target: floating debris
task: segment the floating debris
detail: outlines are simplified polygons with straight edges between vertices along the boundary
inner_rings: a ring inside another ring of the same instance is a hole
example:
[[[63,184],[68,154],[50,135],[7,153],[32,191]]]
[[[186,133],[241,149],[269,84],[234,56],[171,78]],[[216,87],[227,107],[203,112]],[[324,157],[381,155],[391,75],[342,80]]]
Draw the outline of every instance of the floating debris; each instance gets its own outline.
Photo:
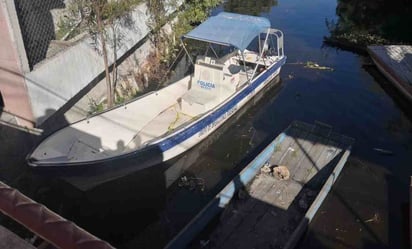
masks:
[[[288,180],[290,176],[290,173],[287,167],[285,166],[278,166],[273,169],[273,175],[280,180]]]
[[[307,68],[313,69],[322,70],[334,71],[334,69],[330,67],[322,66],[320,66],[320,65],[316,63],[311,61],[307,61],[304,67]]]
[[[192,191],[199,187],[200,190],[203,191],[205,190],[205,183],[204,179],[201,178],[191,177],[182,176],[179,181],[178,184],[179,187],[183,187],[187,188]]]
[[[393,152],[389,150],[378,148],[376,148],[372,149],[382,154],[387,155],[393,155]]]
[[[210,241],[211,240],[200,240],[200,244],[201,248],[205,248],[207,245],[208,247],[208,245]]]
[[[380,217],[378,213],[375,213],[373,217],[369,219],[364,221],[365,223],[374,222],[378,222],[380,221]]]
[[[266,174],[271,175],[272,173],[272,166],[271,168],[270,164],[266,164],[260,169],[262,170],[260,170],[262,174]]]
[[[286,166],[279,166],[271,165],[268,163],[267,163],[260,169],[260,173],[263,174],[267,175],[272,176],[280,180],[288,180],[290,176],[290,173]]]

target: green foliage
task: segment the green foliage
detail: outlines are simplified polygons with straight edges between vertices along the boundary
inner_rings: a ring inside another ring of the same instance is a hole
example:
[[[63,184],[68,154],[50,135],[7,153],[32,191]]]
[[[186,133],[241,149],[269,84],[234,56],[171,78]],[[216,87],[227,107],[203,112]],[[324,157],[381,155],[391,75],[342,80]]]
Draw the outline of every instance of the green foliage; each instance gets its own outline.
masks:
[[[223,1],[219,0],[204,0],[206,1],[198,0],[187,0],[186,6],[184,11],[178,16],[179,22],[174,26],[175,36],[176,38],[180,38],[184,34],[190,31],[196,26],[208,18],[211,9]]]
[[[412,43],[412,32],[409,31],[412,24],[412,16],[410,13],[412,9],[412,2],[400,0],[382,0],[378,1],[356,0],[338,0],[336,12],[340,19],[336,22],[327,20],[326,24],[330,32],[330,36],[325,39],[339,41],[346,44],[351,44],[362,47],[373,44],[408,43]]]
[[[126,100],[126,98],[122,96],[117,96],[115,100],[115,103],[116,105],[124,103]]]
[[[102,12],[101,10],[103,20],[107,20],[110,22],[116,19],[121,17],[130,11],[138,4],[142,2],[142,0],[124,0],[114,1],[100,0],[101,4],[101,6]]]
[[[81,33],[82,31],[81,27],[80,25],[83,19],[82,12],[82,5],[79,3],[83,0],[74,0],[69,4],[68,4],[66,8],[64,17],[61,17],[57,24],[58,28],[58,30],[56,34],[56,39],[60,40],[64,38],[67,40]]]
[[[97,103],[95,99],[91,98],[89,98],[89,109],[88,114],[90,115],[101,112],[104,110],[104,106],[103,102],[99,103]]]
[[[60,40],[74,28],[74,25],[69,21],[61,17],[57,24],[58,30],[56,33],[56,39],[59,40]]]
[[[257,1],[245,0],[229,0],[224,2],[224,10],[229,12],[233,12],[243,14],[253,15],[258,16],[262,13],[269,13],[272,7],[273,6],[277,5],[277,0],[261,0]]]
[[[207,0],[203,1],[199,0],[187,0],[178,13],[174,16],[166,17],[165,12],[165,1],[159,0],[148,0],[148,8],[151,14],[151,18],[149,22],[149,25],[153,31],[151,39],[157,48],[157,52],[149,63],[155,69],[148,73],[149,77],[149,82],[155,81],[159,84],[164,78],[159,79],[159,73],[162,75],[168,72],[162,72],[167,70],[169,64],[176,59],[177,53],[180,49],[178,49],[179,44],[178,42],[181,36],[189,31],[206,19],[209,16],[211,8],[216,6],[223,0]],[[173,34],[167,34],[162,32],[161,27],[169,21],[173,19],[175,16],[178,21],[172,25]],[[168,4],[176,4],[176,2],[172,1]]]
[[[163,0],[148,0],[147,3],[148,8],[150,15],[150,19],[148,24],[151,29],[155,32],[159,32],[158,31],[166,22],[166,16],[164,2]]]

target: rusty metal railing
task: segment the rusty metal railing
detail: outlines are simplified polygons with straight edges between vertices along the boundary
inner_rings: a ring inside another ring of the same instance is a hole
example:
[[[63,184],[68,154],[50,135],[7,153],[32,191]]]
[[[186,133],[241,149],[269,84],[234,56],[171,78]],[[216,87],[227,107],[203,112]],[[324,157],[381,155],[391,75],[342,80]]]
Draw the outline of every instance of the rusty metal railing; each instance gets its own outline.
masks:
[[[15,189],[14,189],[0,181],[0,211],[21,224],[57,248],[66,249],[113,249],[113,246],[89,233],[72,222],[67,220],[50,210],[46,207],[32,200]]]

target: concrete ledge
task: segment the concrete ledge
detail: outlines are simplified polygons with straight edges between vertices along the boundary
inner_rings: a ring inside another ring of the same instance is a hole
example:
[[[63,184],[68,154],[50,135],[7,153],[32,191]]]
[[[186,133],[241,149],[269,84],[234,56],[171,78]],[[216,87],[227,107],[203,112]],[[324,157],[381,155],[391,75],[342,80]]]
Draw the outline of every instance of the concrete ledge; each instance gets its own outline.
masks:
[[[4,227],[0,225],[0,248],[15,249],[34,249],[36,248]]]

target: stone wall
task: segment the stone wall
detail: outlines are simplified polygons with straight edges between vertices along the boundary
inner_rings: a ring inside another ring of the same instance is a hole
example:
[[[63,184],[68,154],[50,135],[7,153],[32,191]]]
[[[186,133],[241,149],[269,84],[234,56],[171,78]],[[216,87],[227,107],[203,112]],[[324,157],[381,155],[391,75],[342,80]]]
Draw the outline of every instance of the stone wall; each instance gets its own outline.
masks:
[[[96,40],[87,35],[85,38],[75,42],[54,56],[46,59],[40,63],[30,72],[25,75],[27,88],[30,96],[33,112],[37,125],[41,124],[45,120],[55,112],[65,105],[75,96],[91,84],[95,84],[103,79],[104,71],[103,58],[98,48],[95,44]],[[114,63],[114,52],[116,55],[117,59],[133,54],[132,61],[144,61],[150,48],[150,44],[145,43],[150,32],[148,25],[149,16],[146,4],[141,4],[127,17],[127,21],[122,19],[117,27],[117,36],[121,37],[121,43],[117,43],[116,52],[112,46],[108,45],[109,64]],[[137,64],[131,64],[130,60],[123,60],[124,62],[129,63],[133,68]],[[79,113],[84,112],[84,103]],[[173,12],[173,9],[169,9],[169,14]],[[108,31],[109,38],[111,35],[111,30]],[[145,47],[135,48],[140,45]],[[41,0],[47,2],[52,0]]]

